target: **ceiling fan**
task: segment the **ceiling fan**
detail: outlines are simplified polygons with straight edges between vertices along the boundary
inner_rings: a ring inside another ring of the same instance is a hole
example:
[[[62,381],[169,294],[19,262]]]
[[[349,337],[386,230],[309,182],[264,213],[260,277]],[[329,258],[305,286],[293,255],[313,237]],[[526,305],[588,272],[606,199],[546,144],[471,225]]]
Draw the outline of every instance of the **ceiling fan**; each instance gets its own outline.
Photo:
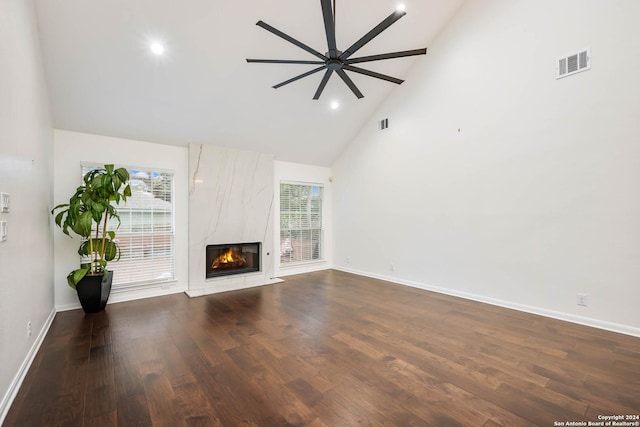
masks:
[[[331,75],[336,72],[358,99],[365,97],[364,96],[345,71],[354,72],[394,83],[401,84],[404,80],[354,66],[353,64],[396,58],[426,54],[426,48],[403,51],[353,58],[351,56],[378,35],[406,14],[404,10],[399,9],[395,11],[357,41],[345,51],[339,51],[336,44],[335,29],[335,0],[332,7],[331,0],[320,0],[323,16],[328,48],[328,52],[323,54],[260,20],[255,24],[310,53],[320,59],[315,61],[307,60],[245,59],[249,63],[303,64],[318,65],[320,66],[273,86],[276,89],[293,82],[323,70],[326,71],[313,97],[314,101],[319,99]]]

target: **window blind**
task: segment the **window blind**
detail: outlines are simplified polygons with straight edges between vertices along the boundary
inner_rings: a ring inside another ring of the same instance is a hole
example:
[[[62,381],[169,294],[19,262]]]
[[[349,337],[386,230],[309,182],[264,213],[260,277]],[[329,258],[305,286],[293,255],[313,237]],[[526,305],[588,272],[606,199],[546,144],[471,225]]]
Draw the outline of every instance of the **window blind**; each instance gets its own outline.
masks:
[[[116,239],[121,251],[120,259],[109,263],[108,268],[114,272],[113,285],[114,289],[174,280],[174,219],[173,196],[173,173],[129,168],[131,193],[126,202],[121,202],[117,207],[120,218],[120,226],[115,219],[109,221],[108,229],[116,232]],[[90,170],[91,166],[83,166],[83,175]]]
[[[315,184],[280,183],[280,259],[282,264],[318,260],[322,259],[322,206],[323,186]]]

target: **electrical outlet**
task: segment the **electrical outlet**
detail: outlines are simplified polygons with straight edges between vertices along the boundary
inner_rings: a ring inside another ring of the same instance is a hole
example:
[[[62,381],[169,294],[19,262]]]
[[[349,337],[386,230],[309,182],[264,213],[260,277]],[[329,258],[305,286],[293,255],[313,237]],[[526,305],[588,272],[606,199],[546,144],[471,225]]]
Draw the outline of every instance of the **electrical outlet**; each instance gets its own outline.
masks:
[[[8,225],[7,221],[0,221],[0,242],[5,241],[7,240],[8,234]]]
[[[351,257],[347,256],[349,257],[346,257],[346,263],[349,264],[351,263]]]
[[[0,212],[6,213],[10,211],[10,195],[7,193],[0,193]]]
[[[588,295],[584,294],[578,294],[576,295],[577,305],[582,306],[587,306],[588,304]]]
[[[396,269],[395,264],[391,263],[389,268],[390,268],[391,271],[395,271]]]
[[[31,321],[28,321],[27,324],[27,336],[30,337],[31,337],[32,333],[32,325]]]

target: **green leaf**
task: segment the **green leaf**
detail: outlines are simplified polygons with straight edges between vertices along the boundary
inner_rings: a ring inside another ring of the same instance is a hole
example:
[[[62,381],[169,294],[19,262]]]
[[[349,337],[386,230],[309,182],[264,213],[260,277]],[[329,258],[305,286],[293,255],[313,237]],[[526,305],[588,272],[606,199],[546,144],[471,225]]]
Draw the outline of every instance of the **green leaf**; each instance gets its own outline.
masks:
[[[61,211],[56,215],[55,220],[56,225],[60,227],[62,226],[62,220],[65,213],[65,211]]]
[[[91,234],[92,228],[92,217],[91,212],[85,211],[80,215],[75,223],[72,227],[73,231],[79,235],[83,237],[87,237]]]
[[[51,210],[52,215],[53,214],[55,210],[65,207],[67,207],[70,205],[68,204],[60,204],[56,206]]]
[[[87,268],[81,268],[73,271],[67,276],[67,280],[70,287],[71,287],[76,290],[76,285],[79,283],[82,278],[84,278],[89,271]]]
[[[109,240],[110,241],[106,241],[105,246],[104,259],[107,261],[111,261],[117,257],[118,255],[118,248],[115,242],[113,242]]]
[[[103,277],[102,282],[105,283],[108,281],[109,277],[112,273],[111,271],[105,269]]]
[[[118,174],[114,174],[112,177],[113,186],[116,190],[120,188],[122,184],[122,180],[120,178]]]
[[[94,254],[98,254],[100,246],[100,242],[93,239],[89,239],[83,241],[80,245],[78,250],[78,254],[82,256],[90,256],[93,251]]]
[[[126,168],[117,168],[119,169],[115,170],[115,173],[123,183],[129,180],[129,173]]]
[[[94,177],[93,178],[90,182],[91,185],[90,185],[93,190],[98,189],[104,186],[104,178],[106,178],[102,175],[98,175]]]
[[[79,247],[78,252],[79,255],[84,256],[89,256],[90,249],[90,245],[89,240],[85,240],[87,241],[83,241]]]
[[[95,221],[98,225],[102,220],[104,209],[98,204],[94,204],[92,211],[91,209],[92,217],[93,221]]]

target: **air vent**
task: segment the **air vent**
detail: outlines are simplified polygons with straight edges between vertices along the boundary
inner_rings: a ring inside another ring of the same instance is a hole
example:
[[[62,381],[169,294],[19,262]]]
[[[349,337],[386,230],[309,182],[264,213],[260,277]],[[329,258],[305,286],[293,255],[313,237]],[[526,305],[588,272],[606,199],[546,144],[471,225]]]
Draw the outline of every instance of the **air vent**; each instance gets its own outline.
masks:
[[[558,79],[584,71],[591,69],[591,61],[590,50],[588,48],[573,54],[558,59],[557,79]]]
[[[378,123],[378,130],[380,131],[388,129],[389,125],[389,123],[388,118],[387,118],[380,120]]]

